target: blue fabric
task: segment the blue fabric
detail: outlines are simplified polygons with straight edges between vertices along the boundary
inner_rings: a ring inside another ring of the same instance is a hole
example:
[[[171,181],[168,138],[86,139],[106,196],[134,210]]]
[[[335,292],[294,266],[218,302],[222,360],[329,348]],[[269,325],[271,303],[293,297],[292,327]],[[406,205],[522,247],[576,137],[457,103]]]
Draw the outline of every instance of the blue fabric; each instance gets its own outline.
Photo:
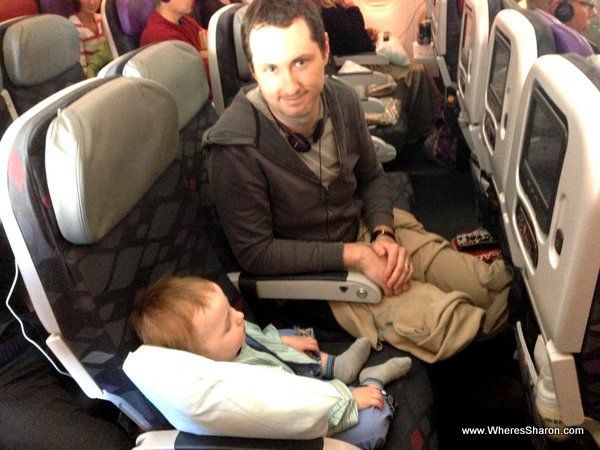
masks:
[[[373,407],[361,410],[358,413],[359,417],[358,424],[351,428],[335,435],[332,437],[352,444],[362,449],[370,450],[380,447],[384,444],[393,415],[394,411],[394,399],[386,394],[383,409]]]

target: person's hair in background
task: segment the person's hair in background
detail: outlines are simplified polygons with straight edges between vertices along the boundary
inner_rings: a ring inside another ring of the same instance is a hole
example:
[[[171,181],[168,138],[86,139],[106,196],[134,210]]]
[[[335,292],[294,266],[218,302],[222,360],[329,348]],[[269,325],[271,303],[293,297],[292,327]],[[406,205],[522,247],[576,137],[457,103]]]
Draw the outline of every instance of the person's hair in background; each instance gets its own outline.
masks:
[[[312,40],[317,43],[323,55],[326,50],[325,32],[320,15],[314,3],[308,0],[268,0],[260,3],[251,3],[246,12],[245,18],[242,28],[242,34],[243,50],[251,68],[253,69],[252,56],[249,44],[249,38],[251,30],[266,26],[274,26],[280,28],[287,28],[298,18],[304,19],[310,31]]]

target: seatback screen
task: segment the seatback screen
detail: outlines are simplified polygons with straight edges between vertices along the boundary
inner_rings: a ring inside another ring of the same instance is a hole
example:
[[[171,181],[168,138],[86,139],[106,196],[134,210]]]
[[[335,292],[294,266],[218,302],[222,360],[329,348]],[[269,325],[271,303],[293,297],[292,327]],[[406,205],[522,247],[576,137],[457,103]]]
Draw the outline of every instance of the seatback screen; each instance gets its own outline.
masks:
[[[467,8],[465,11],[462,34],[463,37],[461,45],[461,61],[464,68],[468,71],[468,66],[470,55],[471,50],[472,32],[472,23],[471,10]]]
[[[555,200],[568,140],[568,125],[565,117],[555,105],[537,85],[532,93],[519,172],[521,184],[533,207],[539,227],[547,234],[550,227]]]
[[[500,124],[500,117],[502,113],[502,109],[507,77],[508,69],[510,61],[510,42],[501,32],[496,31],[494,38],[494,43],[487,95],[489,107],[495,117],[496,123]]]

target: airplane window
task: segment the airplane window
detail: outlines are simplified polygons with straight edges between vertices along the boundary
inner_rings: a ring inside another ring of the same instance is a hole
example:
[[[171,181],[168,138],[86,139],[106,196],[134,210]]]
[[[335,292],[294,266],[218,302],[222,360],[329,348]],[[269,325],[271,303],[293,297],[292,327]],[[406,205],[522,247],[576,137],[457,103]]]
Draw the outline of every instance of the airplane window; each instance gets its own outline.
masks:
[[[500,117],[502,112],[502,108],[508,68],[510,60],[510,45],[508,40],[501,32],[496,32],[494,41],[493,54],[490,72],[490,77],[487,94],[488,104],[494,115],[497,123],[500,123]]]
[[[545,233],[549,231],[555,199],[568,140],[568,132],[566,118],[539,88],[535,88],[532,95],[522,157],[519,172],[521,183],[535,211],[536,217],[540,226]]]

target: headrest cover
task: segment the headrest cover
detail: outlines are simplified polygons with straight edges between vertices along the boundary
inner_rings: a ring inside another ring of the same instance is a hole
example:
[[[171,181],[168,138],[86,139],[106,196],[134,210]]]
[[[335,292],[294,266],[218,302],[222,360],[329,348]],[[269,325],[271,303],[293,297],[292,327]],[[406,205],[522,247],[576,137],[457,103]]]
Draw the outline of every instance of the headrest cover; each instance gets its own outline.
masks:
[[[48,186],[58,225],[65,239],[75,244],[89,244],[99,241],[127,214],[174,159],[178,153],[177,112],[173,97],[155,81],[121,77],[111,81],[84,95],[59,112],[48,128],[46,139],[46,166]]]
[[[182,129],[199,111],[208,98],[209,88],[205,73],[203,62],[197,50],[189,44],[179,41],[172,40],[153,44],[144,48],[138,52],[125,64],[122,74],[126,76],[131,76],[151,79],[159,83],[168,90],[175,100],[179,115],[179,128]]]
[[[535,11],[551,28],[554,38],[556,48],[556,52],[561,54],[566,53],[575,53],[585,57],[590,56],[594,53],[592,48],[585,38],[579,33],[558,20],[557,18],[543,10],[537,9]]]
[[[121,28],[126,35],[131,36],[140,36],[147,22],[148,18],[155,8],[151,0],[116,0],[116,8]]]
[[[245,55],[243,48],[241,26],[248,6],[246,5],[237,10],[234,15],[233,24],[233,30],[235,50],[236,52],[237,65],[239,76],[243,81],[253,81],[253,77],[250,71],[249,63]]]
[[[41,13],[56,14],[66,17],[68,17],[76,12],[71,1],[59,0],[39,0],[40,8]]]
[[[13,84],[24,87],[38,85],[54,78],[79,62],[79,39],[75,26],[66,18],[56,15],[39,15],[20,20],[8,28],[5,34],[3,42],[4,62],[9,79]]]

